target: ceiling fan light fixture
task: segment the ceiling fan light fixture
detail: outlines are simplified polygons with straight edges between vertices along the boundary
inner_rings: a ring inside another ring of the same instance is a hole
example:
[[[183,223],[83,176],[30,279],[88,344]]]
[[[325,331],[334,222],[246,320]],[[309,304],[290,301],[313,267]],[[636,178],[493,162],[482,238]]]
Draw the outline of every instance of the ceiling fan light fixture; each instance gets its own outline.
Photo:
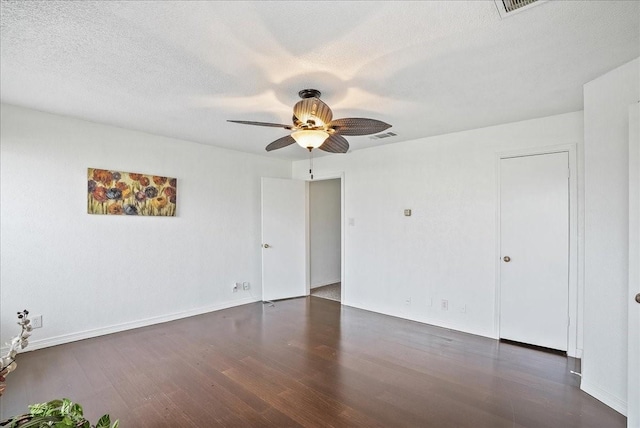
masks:
[[[299,130],[292,133],[291,136],[300,146],[307,149],[311,149],[320,147],[329,136],[329,134],[322,130]]]
[[[293,125],[287,125],[275,123],[237,120],[229,120],[229,122],[250,125],[283,128],[293,132],[268,144],[264,149],[268,152],[286,147],[296,143],[302,147],[309,150],[310,156],[314,147],[329,153],[347,153],[349,149],[349,143],[343,136],[359,136],[380,133],[392,126],[377,119],[363,118],[345,118],[333,120],[333,115],[329,106],[319,99],[321,92],[314,89],[304,89],[299,92],[301,100],[294,105],[292,120]]]

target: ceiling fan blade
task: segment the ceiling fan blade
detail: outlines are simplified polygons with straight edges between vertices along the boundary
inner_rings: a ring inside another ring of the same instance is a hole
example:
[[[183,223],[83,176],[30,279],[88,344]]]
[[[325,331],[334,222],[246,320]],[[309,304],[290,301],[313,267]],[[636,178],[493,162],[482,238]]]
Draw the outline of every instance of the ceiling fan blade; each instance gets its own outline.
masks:
[[[298,121],[298,123],[307,124],[309,119],[314,120],[316,126],[321,126],[332,121],[332,112],[328,105],[316,97],[308,97],[310,98],[305,98],[295,104],[293,111],[294,116]],[[322,123],[318,123],[319,119]],[[295,119],[293,123],[296,123]]]
[[[347,153],[349,148],[349,144],[347,140],[340,135],[334,134],[329,136],[325,142],[318,148],[324,151],[332,153]]]
[[[271,127],[275,127],[288,129],[292,129],[294,128],[290,125],[279,124],[273,123],[261,122],[251,121],[229,120],[226,122],[230,122],[242,124],[260,126]]]
[[[290,145],[296,143],[296,142],[291,135],[287,135],[274,141],[266,146],[266,151],[271,151],[289,146]]]
[[[378,120],[365,118],[344,118],[340,119],[336,119],[329,123],[329,127],[333,128],[338,133],[342,135],[355,136],[374,134],[381,132],[391,127],[389,124]]]

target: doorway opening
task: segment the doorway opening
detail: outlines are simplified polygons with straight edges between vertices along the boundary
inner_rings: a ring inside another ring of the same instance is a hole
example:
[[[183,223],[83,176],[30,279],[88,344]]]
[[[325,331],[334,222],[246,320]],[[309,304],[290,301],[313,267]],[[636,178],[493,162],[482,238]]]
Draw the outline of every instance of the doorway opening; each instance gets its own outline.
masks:
[[[340,302],[342,294],[341,274],[342,270],[342,183],[340,177],[331,179],[317,180],[308,182],[309,226],[309,273],[310,295]]]

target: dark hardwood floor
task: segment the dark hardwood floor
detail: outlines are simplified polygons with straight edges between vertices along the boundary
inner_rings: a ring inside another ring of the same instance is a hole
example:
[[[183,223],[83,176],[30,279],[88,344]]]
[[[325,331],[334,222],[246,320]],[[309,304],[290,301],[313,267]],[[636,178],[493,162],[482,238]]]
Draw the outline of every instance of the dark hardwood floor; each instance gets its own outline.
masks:
[[[310,297],[278,302],[274,307],[257,303],[149,327],[21,354],[18,358],[19,368],[7,379],[8,389],[0,400],[3,418],[26,411],[26,404],[67,397],[80,402],[93,420],[105,412],[121,420],[122,428],[157,427],[291,427],[295,426],[430,427],[589,427],[606,428],[625,427],[626,418],[579,390],[579,378],[568,372],[576,368],[576,360],[536,350],[347,307],[330,300]]]

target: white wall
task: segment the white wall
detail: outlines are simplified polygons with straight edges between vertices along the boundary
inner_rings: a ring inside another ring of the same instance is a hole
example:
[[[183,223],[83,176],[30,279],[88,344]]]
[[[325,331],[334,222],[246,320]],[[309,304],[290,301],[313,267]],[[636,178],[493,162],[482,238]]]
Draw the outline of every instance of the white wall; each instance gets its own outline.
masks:
[[[310,284],[311,288],[340,282],[341,268],[341,183],[339,179],[313,181],[309,183],[309,223],[310,245]]]
[[[314,160],[314,173],[318,175],[344,172],[345,214],[347,221],[345,228],[344,304],[490,337],[496,337],[495,309],[496,273],[496,205],[497,195],[496,172],[497,153],[521,149],[532,149],[556,145],[575,144],[581,149],[583,138],[583,112],[567,114],[434,137],[357,151],[349,154],[323,157]],[[305,178],[309,162],[301,161],[293,164],[293,177]],[[449,300],[449,311],[440,310],[440,299]],[[405,208],[413,209],[412,217],[402,215]],[[466,305],[466,312],[460,312],[461,305]]]
[[[3,343],[16,333],[15,311],[27,308],[34,314],[43,314],[44,328],[34,331],[30,349],[253,301],[261,298],[260,176],[291,177],[290,162],[225,150],[6,105],[1,105],[1,117],[0,306]],[[87,166],[178,177],[178,216],[174,218],[88,215],[86,205]],[[253,290],[232,293],[232,282],[249,280]]]
[[[634,60],[584,85],[585,144],[584,148],[585,170],[585,284],[584,351],[582,365],[582,389],[624,414],[626,413],[627,353],[628,237],[629,140],[628,133],[628,107],[639,100],[640,73],[639,60]]]

